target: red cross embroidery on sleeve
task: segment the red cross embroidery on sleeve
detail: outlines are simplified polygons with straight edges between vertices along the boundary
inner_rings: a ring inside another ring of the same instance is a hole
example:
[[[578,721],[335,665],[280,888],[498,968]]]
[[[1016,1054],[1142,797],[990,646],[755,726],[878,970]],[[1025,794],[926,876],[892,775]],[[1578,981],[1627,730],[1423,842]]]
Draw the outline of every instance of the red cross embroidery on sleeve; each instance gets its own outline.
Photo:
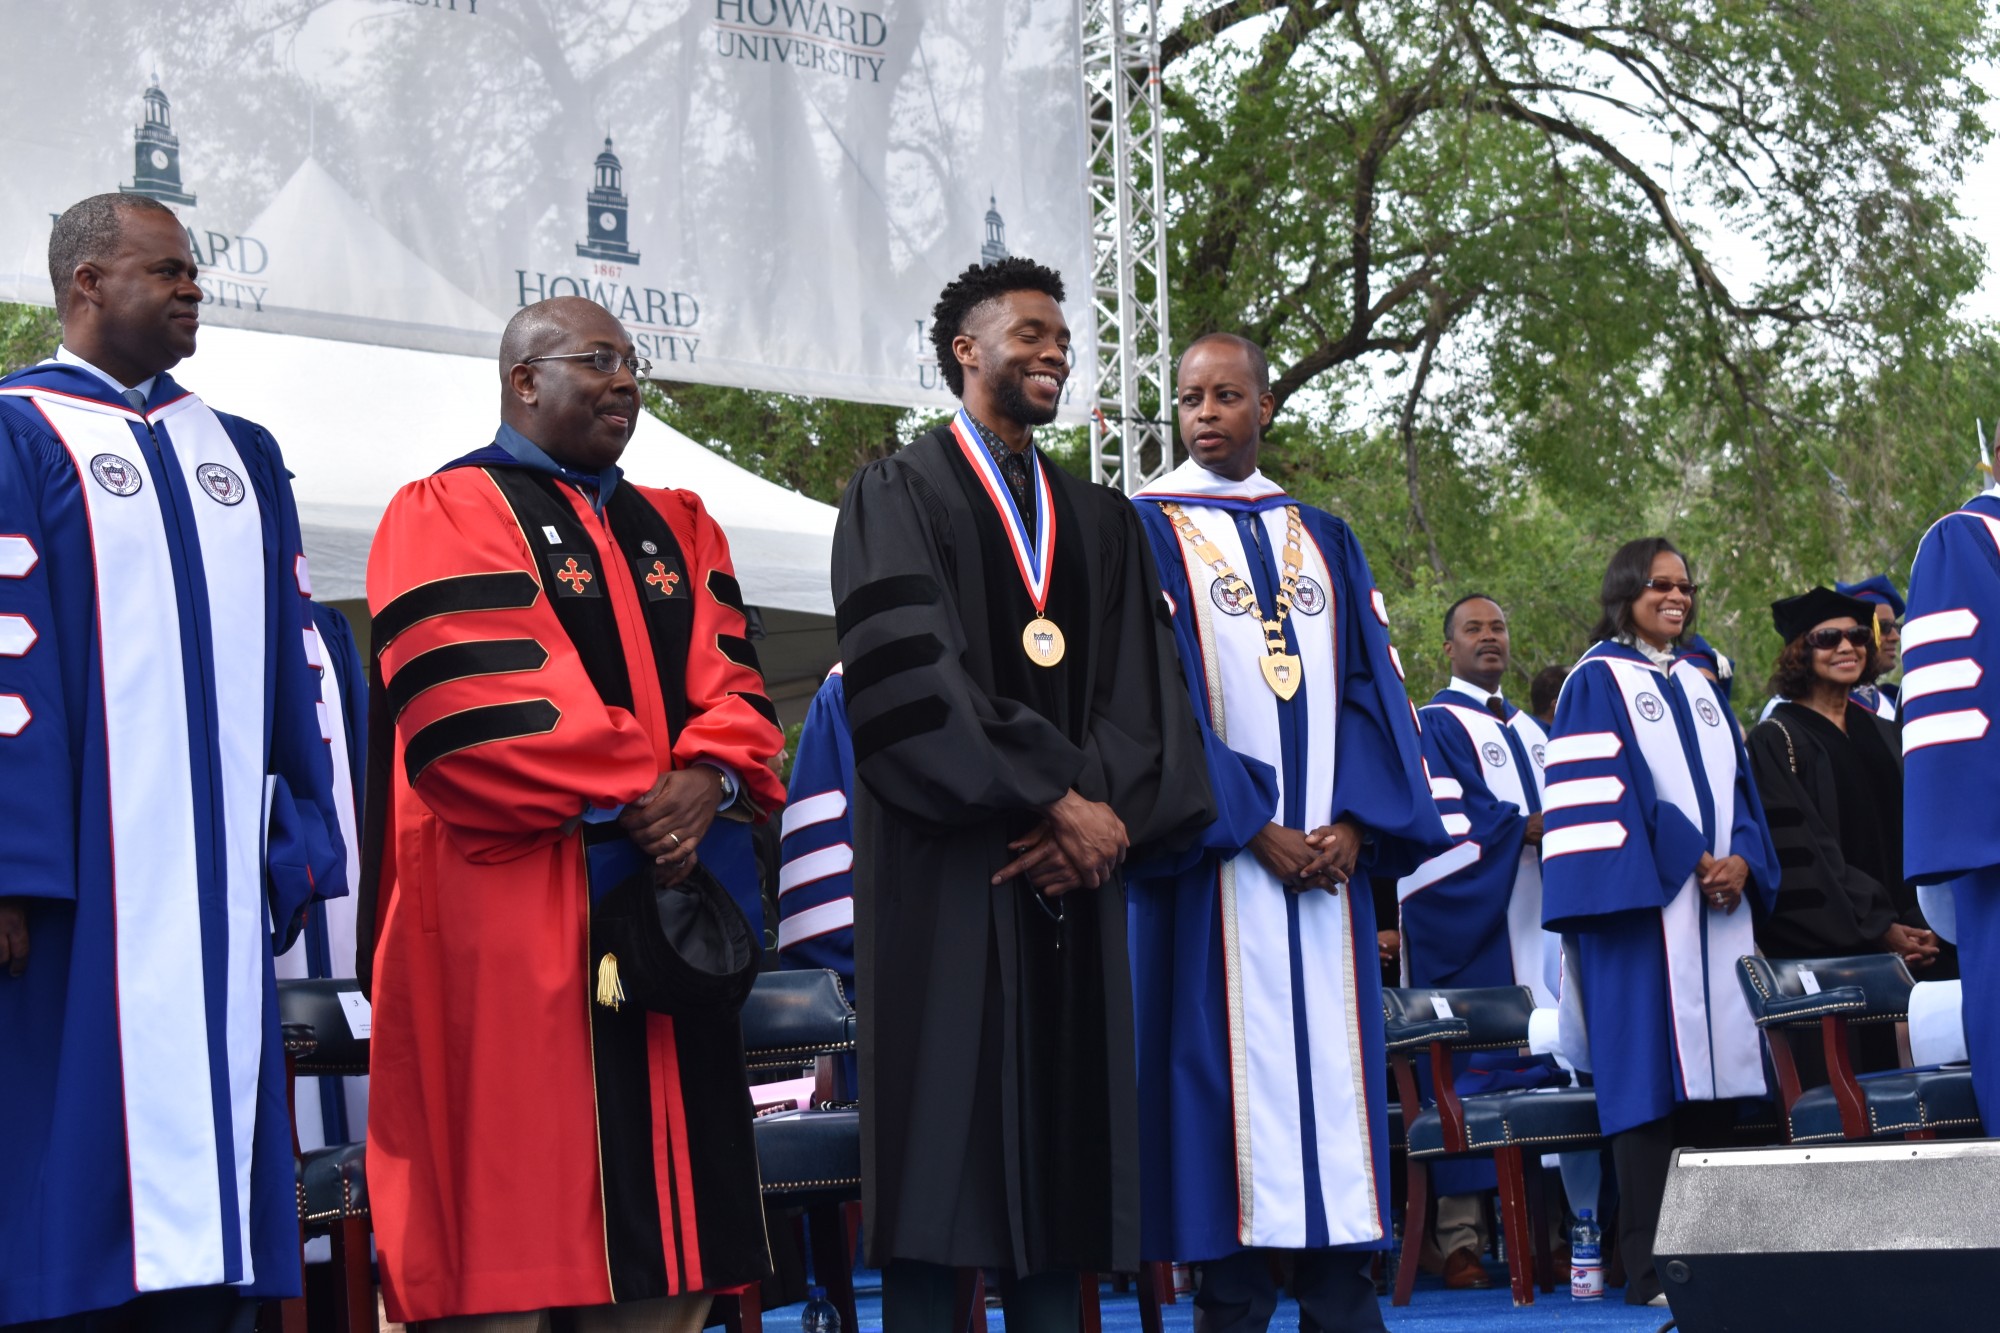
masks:
[[[670,596],[680,580],[680,574],[667,569],[663,561],[655,560],[652,565],[652,572],[646,576],[645,582],[661,589],[663,595]]]
[[[575,557],[569,557],[564,567],[556,572],[555,577],[570,585],[573,593],[581,594],[586,586],[593,578],[591,572],[580,567]]]

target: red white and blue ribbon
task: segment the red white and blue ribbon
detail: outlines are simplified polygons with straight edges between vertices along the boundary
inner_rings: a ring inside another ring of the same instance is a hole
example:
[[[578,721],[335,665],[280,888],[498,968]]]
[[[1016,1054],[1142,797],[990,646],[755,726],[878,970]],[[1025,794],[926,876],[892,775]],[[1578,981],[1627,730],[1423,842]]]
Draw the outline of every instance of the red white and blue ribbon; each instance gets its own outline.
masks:
[[[1031,543],[1019,510],[996,461],[967,412],[963,408],[951,423],[954,438],[987,492],[1000,517],[1022,579],[1038,615],[1044,614],[1049,588],[1055,530],[1055,521],[1051,490],[1038,456],[1032,448],[1027,451],[1031,477],[1031,492],[1035,501],[1035,536]]]

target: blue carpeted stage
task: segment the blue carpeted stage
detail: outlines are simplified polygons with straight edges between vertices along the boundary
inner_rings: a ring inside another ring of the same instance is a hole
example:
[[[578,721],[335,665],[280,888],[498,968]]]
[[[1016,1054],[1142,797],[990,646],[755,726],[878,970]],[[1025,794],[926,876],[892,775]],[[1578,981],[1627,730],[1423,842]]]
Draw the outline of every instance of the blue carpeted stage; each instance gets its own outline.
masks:
[[[1665,1308],[1629,1307],[1622,1303],[1622,1289],[1614,1289],[1600,1302],[1574,1302],[1565,1289],[1538,1298],[1533,1306],[1516,1308],[1511,1305],[1504,1269],[1492,1266],[1497,1286],[1488,1291],[1452,1292],[1443,1290],[1435,1278],[1420,1276],[1413,1302],[1400,1310],[1391,1308],[1385,1296],[1381,1304],[1390,1333],[1486,1333],[1490,1330],[1556,1330],[1601,1333],[1654,1333],[1671,1320],[1671,1312]],[[1116,1293],[1107,1285],[1101,1289],[1103,1333],[1138,1333],[1141,1324],[1136,1293]],[[881,1333],[880,1275],[868,1270],[855,1275],[860,1333]],[[795,1333],[803,1307],[794,1305],[766,1311],[763,1317],[766,1333]],[[1184,1333],[1192,1328],[1193,1308],[1190,1297],[1185,1295],[1164,1310],[1167,1333]],[[1298,1328],[1297,1306],[1284,1298],[1272,1322],[1273,1333],[1290,1333]],[[996,1306],[988,1310],[989,1329],[996,1333],[1004,1327],[1004,1313]]]

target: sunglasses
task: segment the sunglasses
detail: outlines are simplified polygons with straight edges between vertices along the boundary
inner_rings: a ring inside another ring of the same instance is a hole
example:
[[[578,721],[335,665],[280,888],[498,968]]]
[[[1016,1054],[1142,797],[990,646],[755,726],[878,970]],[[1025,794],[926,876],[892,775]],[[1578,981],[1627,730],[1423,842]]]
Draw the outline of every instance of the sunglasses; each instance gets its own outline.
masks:
[[[1642,590],[1648,590],[1664,594],[1676,591],[1689,598],[1694,597],[1698,591],[1699,585],[1685,580],[1674,580],[1662,578],[1648,578],[1641,586]]]
[[[1872,631],[1867,627],[1857,626],[1846,629],[1827,627],[1813,630],[1802,636],[1808,647],[1817,650],[1831,650],[1837,647],[1843,640],[1849,644],[1858,647],[1869,645],[1873,639]]]

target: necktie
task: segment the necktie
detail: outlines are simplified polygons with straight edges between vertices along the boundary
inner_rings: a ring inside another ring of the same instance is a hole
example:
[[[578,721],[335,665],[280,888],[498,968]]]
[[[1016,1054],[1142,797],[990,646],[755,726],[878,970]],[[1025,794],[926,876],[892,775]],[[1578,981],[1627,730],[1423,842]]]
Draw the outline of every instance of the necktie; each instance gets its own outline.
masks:
[[[123,397],[134,409],[144,415],[146,397],[136,389],[128,389],[123,391]]]
[[[1025,532],[1031,540],[1035,535],[1035,513],[1031,495],[1028,463],[1025,450],[1017,451],[1009,449],[1001,454],[1000,467],[1022,519]]]
[[[1505,702],[1500,696],[1495,695],[1489,697],[1486,702],[1486,708],[1492,715],[1503,723],[1507,721],[1508,714]]]

